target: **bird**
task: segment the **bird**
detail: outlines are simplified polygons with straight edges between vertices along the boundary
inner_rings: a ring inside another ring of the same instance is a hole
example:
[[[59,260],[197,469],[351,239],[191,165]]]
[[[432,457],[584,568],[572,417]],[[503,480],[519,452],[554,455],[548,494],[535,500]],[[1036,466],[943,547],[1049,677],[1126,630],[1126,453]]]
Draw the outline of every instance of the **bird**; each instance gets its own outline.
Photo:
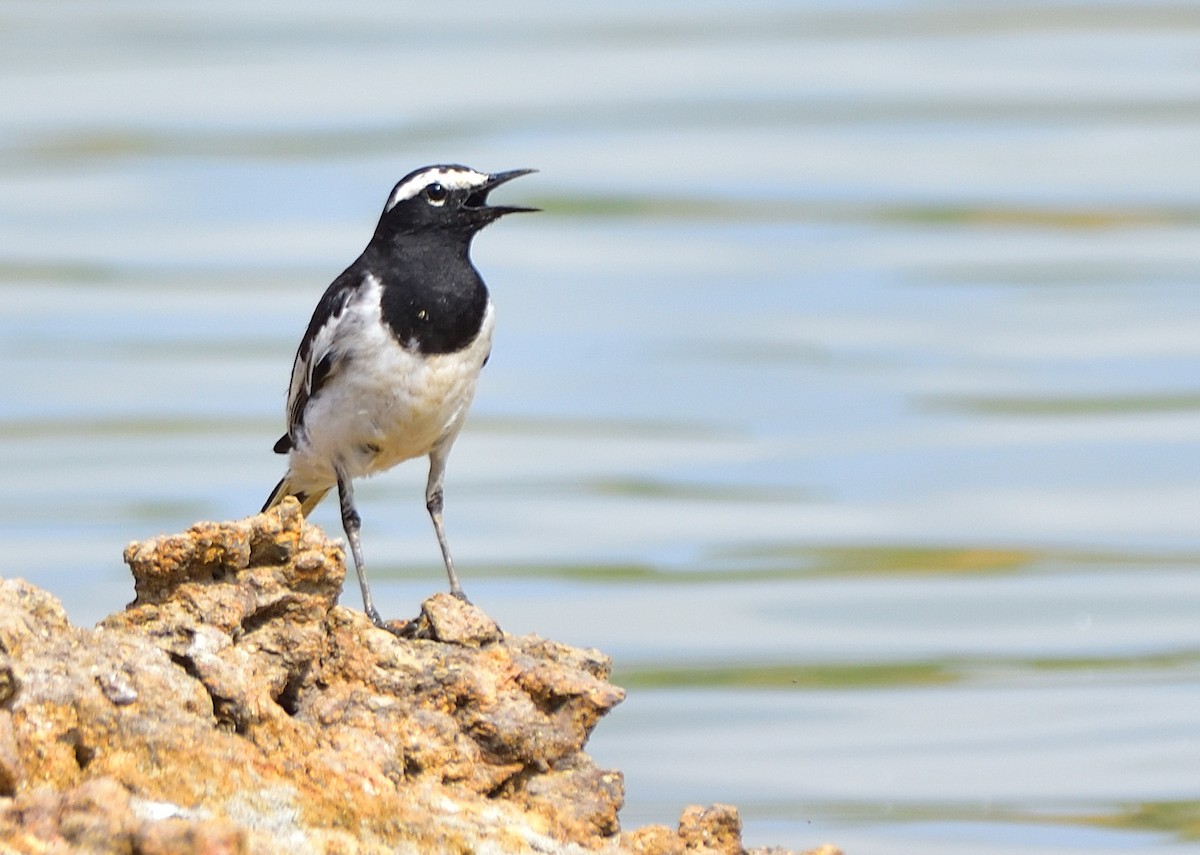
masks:
[[[375,607],[367,579],[360,538],[361,518],[354,501],[353,480],[385,471],[405,461],[427,455],[429,466],[425,497],[453,596],[468,602],[456,574],[443,525],[444,477],[449,453],[462,428],[482,370],[491,353],[495,314],[490,294],[469,253],[474,235],[506,214],[539,210],[534,208],[488,204],[488,195],[502,184],[536,170],[522,168],[488,174],[459,164],[437,164],[414,170],[394,185],[371,238],[358,258],[330,284],[318,302],[295,354],[286,404],[286,433],[274,444],[275,453],[288,455],[288,468],[262,508],[264,513],[290,496],[297,499],[306,518],[330,490],[337,490],[341,520],[354,562],[366,614],[376,626],[388,628]]]

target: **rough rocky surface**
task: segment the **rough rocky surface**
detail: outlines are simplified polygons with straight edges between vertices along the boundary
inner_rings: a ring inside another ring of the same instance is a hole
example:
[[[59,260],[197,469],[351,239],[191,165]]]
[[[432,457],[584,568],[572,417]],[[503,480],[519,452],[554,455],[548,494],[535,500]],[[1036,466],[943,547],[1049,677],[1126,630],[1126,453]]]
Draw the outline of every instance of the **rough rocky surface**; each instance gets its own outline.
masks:
[[[621,773],[597,768],[582,748],[599,719],[625,696],[609,679],[610,661],[598,651],[575,649],[534,636],[506,636],[484,613],[445,594],[427,600],[408,640],[374,627],[362,613],[335,605],[345,576],[342,549],[304,521],[294,500],[269,512],[236,523],[198,524],[186,533],[129,545],[124,556],[135,577],[136,600],[92,630],[73,627],[57,599],[17,579],[0,579],[0,853],[383,853],[742,853],[740,818],[732,806],[687,807],[676,829],[658,825],[622,833],[617,817],[624,796]]]

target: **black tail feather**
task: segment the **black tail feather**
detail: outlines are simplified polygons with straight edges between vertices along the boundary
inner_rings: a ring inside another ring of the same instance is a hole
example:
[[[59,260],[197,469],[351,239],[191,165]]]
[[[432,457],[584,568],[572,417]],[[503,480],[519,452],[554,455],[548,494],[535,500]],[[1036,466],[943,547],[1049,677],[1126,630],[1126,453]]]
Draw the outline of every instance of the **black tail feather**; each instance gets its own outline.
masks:
[[[322,489],[312,493],[301,491],[292,491],[288,483],[288,479],[286,475],[278,483],[263,506],[260,512],[266,512],[277,505],[289,496],[295,497],[300,502],[303,515],[307,517],[320,502],[331,488]]]

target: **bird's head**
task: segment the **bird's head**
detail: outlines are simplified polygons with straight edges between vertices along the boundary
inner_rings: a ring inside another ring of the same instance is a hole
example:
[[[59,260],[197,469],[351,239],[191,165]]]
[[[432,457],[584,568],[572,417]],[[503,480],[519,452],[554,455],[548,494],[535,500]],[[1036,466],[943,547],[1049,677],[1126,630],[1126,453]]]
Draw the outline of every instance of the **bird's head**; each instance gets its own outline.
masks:
[[[534,171],[530,169],[520,169],[490,174],[482,173],[464,166],[451,164],[429,166],[414,171],[399,181],[389,197],[380,220],[380,228],[395,232],[426,233],[439,231],[468,237],[506,213],[538,211],[534,208],[488,204],[488,194],[503,183]]]

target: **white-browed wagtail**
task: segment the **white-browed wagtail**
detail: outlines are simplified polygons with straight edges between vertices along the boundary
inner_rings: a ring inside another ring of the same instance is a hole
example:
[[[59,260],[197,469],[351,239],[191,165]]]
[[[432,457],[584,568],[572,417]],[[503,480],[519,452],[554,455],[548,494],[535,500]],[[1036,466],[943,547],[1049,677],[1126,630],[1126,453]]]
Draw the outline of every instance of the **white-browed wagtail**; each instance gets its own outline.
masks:
[[[468,255],[473,235],[505,214],[537,209],[488,204],[488,194],[501,184],[532,171],[524,169],[488,174],[459,165],[435,165],[416,170],[401,180],[391,192],[370,242],[357,260],[332,282],[318,303],[296,353],[287,400],[287,432],[273,447],[277,453],[289,455],[289,467],[262,510],[268,510],[288,496],[297,497],[306,516],[331,489],[337,488],[343,524],[357,572],[366,613],[376,625],[384,625],[370,595],[360,541],[360,516],[354,504],[353,479],[381,472],[409,459],[427,455],[430,463],[425,498],[442,553],[452,594],[464,600],[443,527],[443,481],[448,454],[462,427],[492,345],[494,315],[490,294]]]

